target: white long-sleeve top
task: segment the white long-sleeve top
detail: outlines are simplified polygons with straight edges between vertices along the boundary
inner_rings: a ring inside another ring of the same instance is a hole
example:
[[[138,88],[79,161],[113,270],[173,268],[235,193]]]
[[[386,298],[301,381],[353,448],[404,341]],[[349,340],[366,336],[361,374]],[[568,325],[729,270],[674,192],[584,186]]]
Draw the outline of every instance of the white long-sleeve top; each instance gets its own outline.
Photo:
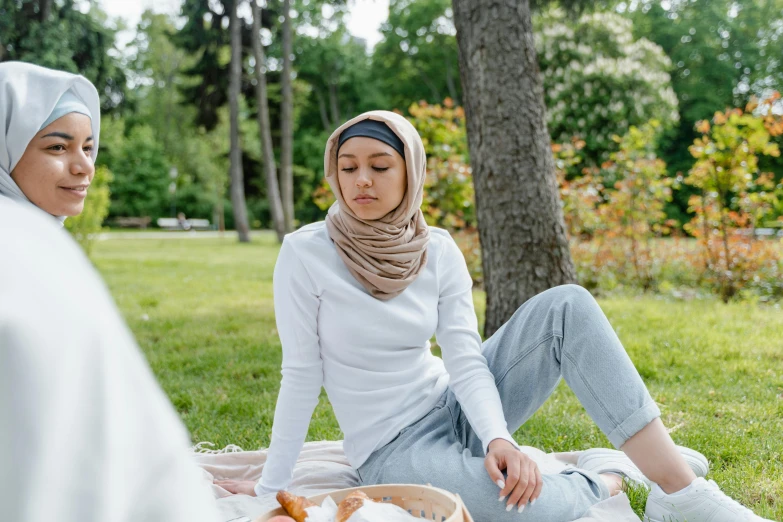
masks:
[[[357,469],[373,451],[391,441],[404,428],[427,414],[450,385],[470,422],[485,448],[498,437],[517,445],[509,433],[494,379],[482,354],[472,295],[472,282],[463,255],[447,231],[431,226],[427,265],[412,284],[396,297],[385,302],[372,297],[349,272],[328,235],[323,221],[306,226],[286,236],[274,269],[274,301],[277,327],[283,350],[282,379],[276,407],[268,459],[256,488],[257,495],[287,488],[323,385],[344,435],[344,451],[351,465]],[[443,358],[432,355],[429,340],[435,333]]]

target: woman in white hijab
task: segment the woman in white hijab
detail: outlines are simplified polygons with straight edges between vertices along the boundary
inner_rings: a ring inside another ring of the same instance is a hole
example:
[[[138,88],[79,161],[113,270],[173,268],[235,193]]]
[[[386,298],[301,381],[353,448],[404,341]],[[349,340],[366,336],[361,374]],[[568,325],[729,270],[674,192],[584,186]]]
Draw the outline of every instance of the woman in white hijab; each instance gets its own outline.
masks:
[[[0,308],[0,520],[19,522],[57,521],[62,522],[216,522],[220,519],[212,497],[187,453],[188,436],[178,416],[157,383],[105,287],[80,249],[50,216],[76,215],[82,210],[85,188],[92,178],[98,138],[98,97],[95,88],[83,77],[21,63],[1,63],[0,68]]]
[[[0,62],[0,120],[3,124],[0,134],[0,196],[25,204],[31,204],[63,222],[66,217],[81,214],[88,188],[94,176],[94,162],[97,156],[100,126],[100,106],[98,92],[91,82],[82,76],[21,62]]]

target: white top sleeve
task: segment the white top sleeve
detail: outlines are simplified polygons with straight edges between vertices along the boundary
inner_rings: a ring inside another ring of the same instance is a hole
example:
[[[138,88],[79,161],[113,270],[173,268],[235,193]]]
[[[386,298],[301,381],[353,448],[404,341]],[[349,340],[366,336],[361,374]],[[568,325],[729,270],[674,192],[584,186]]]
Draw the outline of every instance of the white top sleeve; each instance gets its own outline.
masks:
[[[450,376],[450,385],[463,409],[471,426],[482,441],[485,453],[491,440],[502,438],[519,447],[508,430],[499,395],[493,376],[481,351],[482,341],[479,335],[472,294],[472,281],[464,257],[453,239],[449,238],[440,257],[438,271],[441,278],[441,285],[438,306],[438,322],[436,338],[441,350],[445,366]]]
[[[315,291],[315,286],[302,263],[297,256],[290,241],[284,240],[274,269],[273,284],[276,323],[282,346],[282,379],[274,415],[272,435],[268,456],[261,478],[254,488],[257,495],[285,489],[291,481],[293,469],[306,437],[311,417],[318,402],[323,380],[323,364],[321,359],[317,324],[317,320],[320,301]]]

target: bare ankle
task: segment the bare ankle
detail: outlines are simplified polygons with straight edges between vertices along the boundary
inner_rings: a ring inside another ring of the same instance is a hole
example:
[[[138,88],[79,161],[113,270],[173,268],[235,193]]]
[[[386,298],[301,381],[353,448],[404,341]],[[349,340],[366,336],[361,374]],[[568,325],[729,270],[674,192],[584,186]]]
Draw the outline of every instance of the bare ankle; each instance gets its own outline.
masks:
[[[610,496],[614,496],[620,493],[623,489],[623,480],[621,476],[614,473],[603,473],[598,475],[606,485],[610,493]]]

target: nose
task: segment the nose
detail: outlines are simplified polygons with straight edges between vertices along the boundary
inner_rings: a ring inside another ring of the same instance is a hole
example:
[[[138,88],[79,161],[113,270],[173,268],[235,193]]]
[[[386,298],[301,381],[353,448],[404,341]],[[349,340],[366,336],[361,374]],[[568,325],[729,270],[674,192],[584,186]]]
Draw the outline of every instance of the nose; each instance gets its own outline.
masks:
[[[356,179],[356,187],[368,187],[372,185],[372,180],[367,168],[361,168],[358,175]]]
[[[70,164],[70,171],[72,175],[79,176],[87,175],[91,178],[94,174],[95,168],[91,155],[84,151],[79,151]]]

